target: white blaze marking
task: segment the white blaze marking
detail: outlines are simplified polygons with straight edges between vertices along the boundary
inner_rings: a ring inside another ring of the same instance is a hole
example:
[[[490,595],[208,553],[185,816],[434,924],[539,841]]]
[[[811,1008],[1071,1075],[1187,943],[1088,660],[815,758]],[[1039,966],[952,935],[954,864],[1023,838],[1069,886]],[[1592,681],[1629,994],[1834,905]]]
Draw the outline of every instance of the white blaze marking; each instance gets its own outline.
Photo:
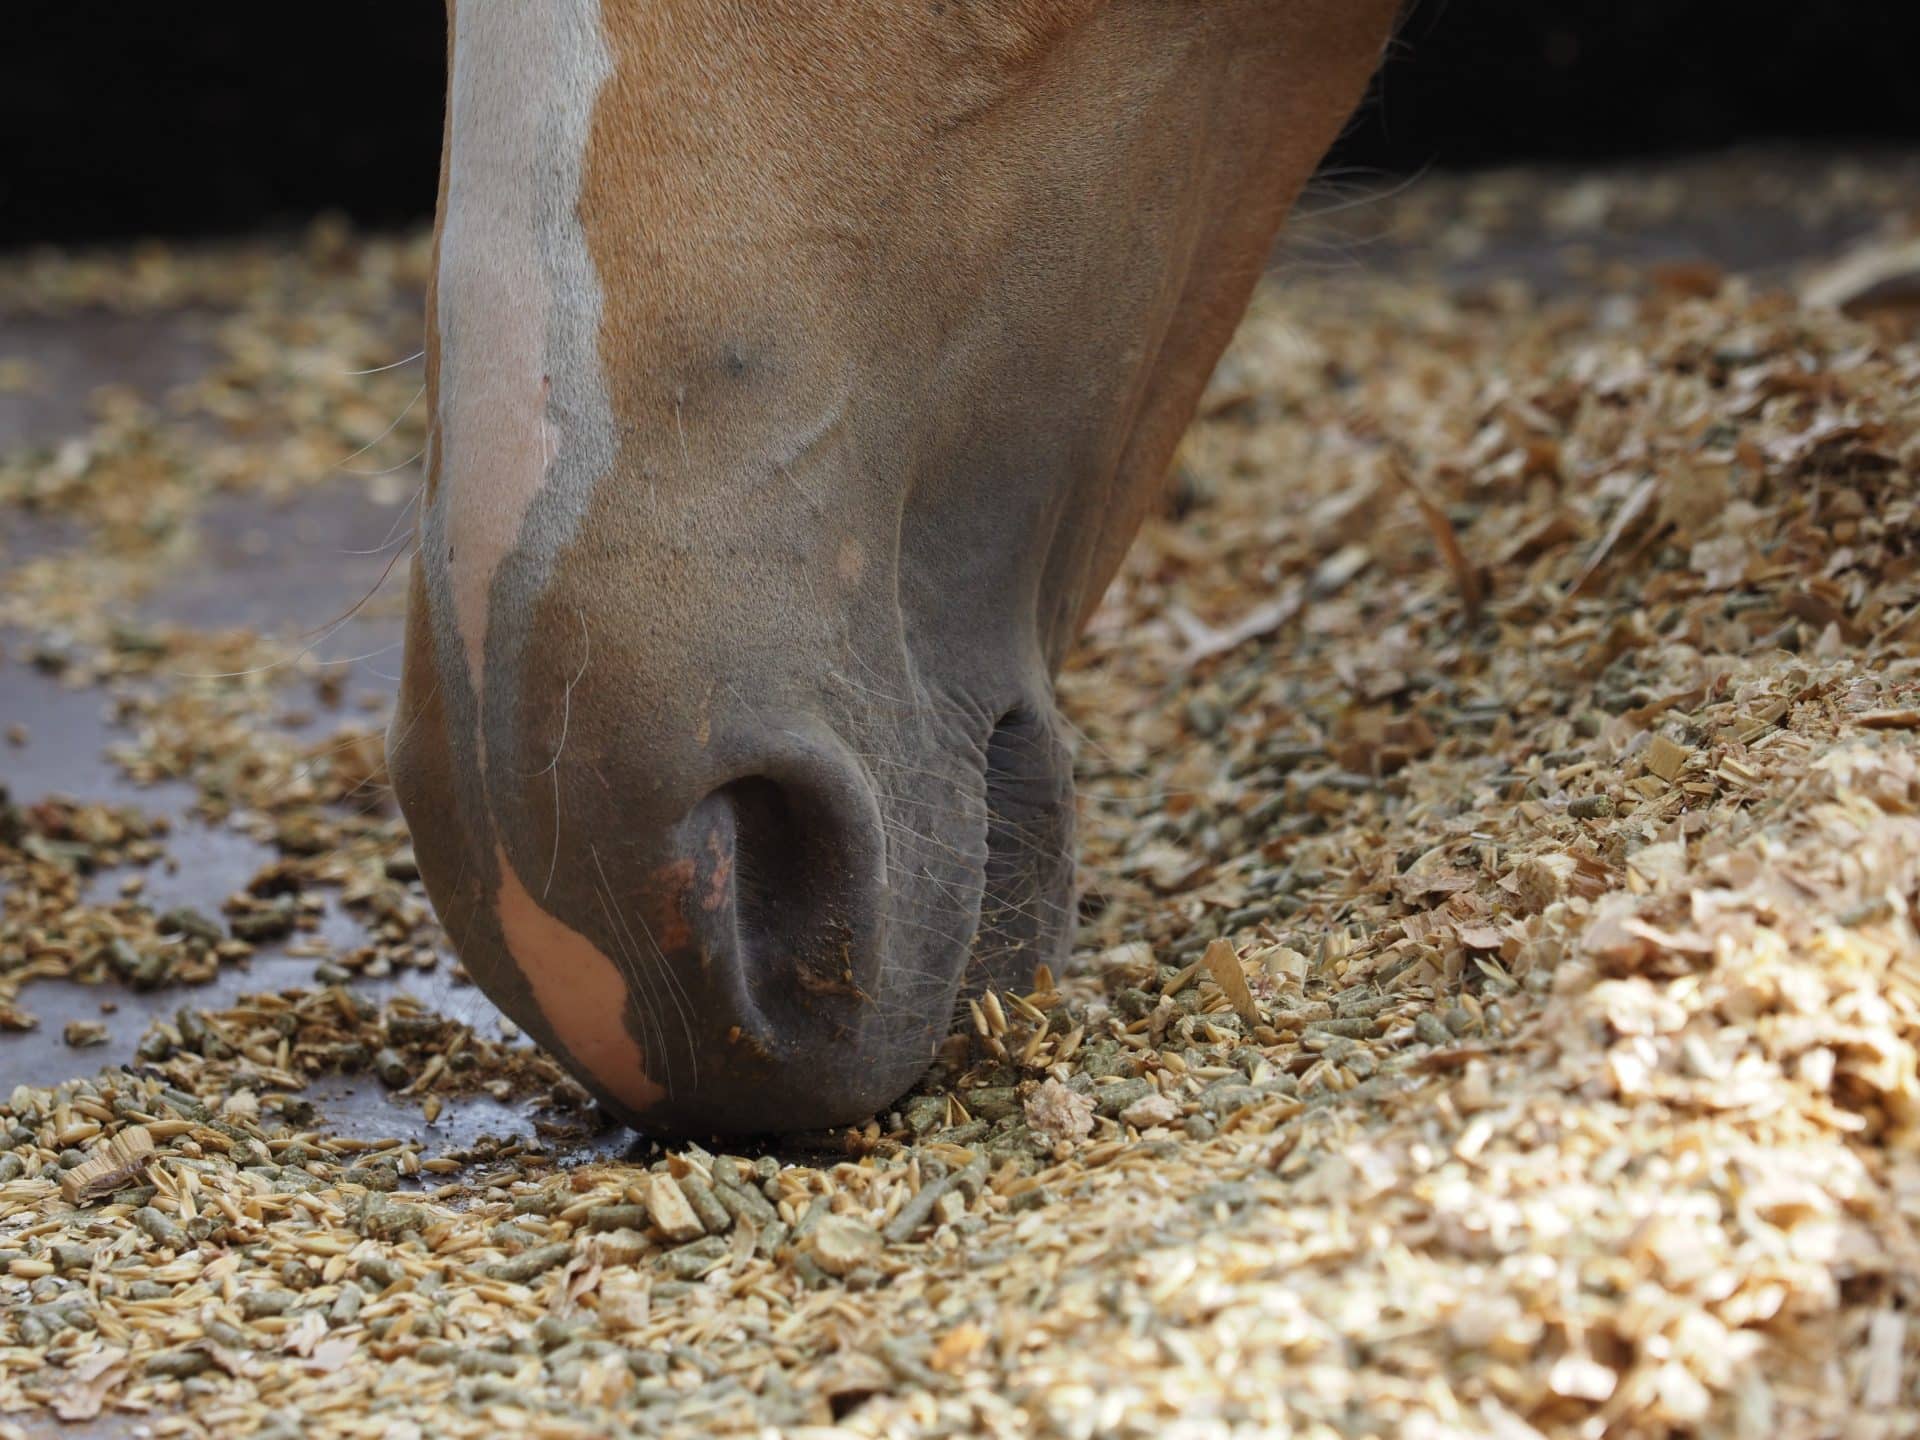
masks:
[[[594,100],[611,67],[600,31],[599,0],[541,0],[540,4],[471,0],[456,7],[450,95],[448,190],[441,237],[436,316],[440,350],[438,413],[444,446],[437,499],[442,561],[451,553],[451,609],[477,699],[482,690],[490,589],[500,560],[520,541],[530,505],[581,429],[591,431],[607,421],[595,339],[600,315],[600,289],[575,209]]]
[[[427,586],[443,665],[464,656],[468,714],[491,809],[523,787],[517,714],[526,659],[542,642],[529,631],[540,597],[614,455],[613,425],[597,348],[602,292],[576,209],[595,98],[610,71],[597,0],[467,0],[455,6],[446,194],[437,277],[439,484],[422,524]],[[660,1097],[625,1021],[626,979],[608,955],[529,896],[504,847],[495,842],[499,887],[492,902],[508,948],[559,1039],[607,1089],[637,1111]],[[487,775],[489,751],[499,752],[499,775]],[[559,780],[554,780],[557,864]]]

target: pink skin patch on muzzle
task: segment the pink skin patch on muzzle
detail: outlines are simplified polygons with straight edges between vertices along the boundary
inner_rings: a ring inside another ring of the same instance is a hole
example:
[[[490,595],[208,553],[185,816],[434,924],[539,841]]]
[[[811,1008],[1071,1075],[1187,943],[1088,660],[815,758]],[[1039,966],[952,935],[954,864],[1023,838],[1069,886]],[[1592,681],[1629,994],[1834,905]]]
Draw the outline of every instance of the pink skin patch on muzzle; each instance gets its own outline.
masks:
[[[666,1097],[666,1090],[647,1075],[645,1055],[624,1022],[629,996],[628,985],[619,967],[586,937],[546,911],[528,894],[501,847],[494,849],[501,881],[495,903],[500,926],[513,959],[528,983],[538,1009],[578,1066],[590,1074],[607,1094],[637,1115]]]

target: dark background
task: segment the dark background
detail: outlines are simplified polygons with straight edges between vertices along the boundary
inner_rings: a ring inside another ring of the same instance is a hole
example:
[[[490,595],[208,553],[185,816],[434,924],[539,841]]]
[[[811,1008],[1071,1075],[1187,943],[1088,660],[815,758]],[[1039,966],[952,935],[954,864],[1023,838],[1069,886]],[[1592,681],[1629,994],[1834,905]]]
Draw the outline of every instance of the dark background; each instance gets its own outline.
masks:
[[[128,3],[124,0],[10,0],[0,32],[0,246],[161,234],[222,233],[296,221],[326,207],[343,209],[365,223],[392,223],[429,215],[435,187],[444,58],[442,6],[435,0],[341,0],[299,9],[255,0]],[[1523,161],[1598,161],[1784,140],[1832,146],[1920,144],[1920,0],[1414,0],[1373,99],[1329,162],[1343,171],[1385,173]]]

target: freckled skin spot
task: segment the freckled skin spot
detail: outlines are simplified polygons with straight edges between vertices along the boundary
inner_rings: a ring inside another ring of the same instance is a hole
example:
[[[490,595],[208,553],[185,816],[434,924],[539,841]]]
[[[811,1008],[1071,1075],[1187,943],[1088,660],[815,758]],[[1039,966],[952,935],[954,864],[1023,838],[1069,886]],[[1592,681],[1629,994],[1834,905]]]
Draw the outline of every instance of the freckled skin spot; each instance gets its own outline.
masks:
[[[730,893],[733,863],[731,854],[723,844],[717,831],[711,831],[707,838],[707,847],[713,858],[713,870],[705,893],[702,899],[702,907],[709,913],[716,912],[724,907]]]
[[[691,948],[694,937],[686,916],[684,903],[695,885],[695,863],[691,857],[682,857],[656,869],[644,883],[645,907],[654,941],[664,956],[670,957]]]
[[[630,992],[620,969],[586,937],[540,907],[523,886],[503,850],[496,846],[495,857],[502,881],[495,902],[501,930],[518,967],[531,986],[535,1002],[575,1061],[608,1093],[638,1115],[666,1097],[665,1089],[648,1076],[643,1052],[623,1021]]]

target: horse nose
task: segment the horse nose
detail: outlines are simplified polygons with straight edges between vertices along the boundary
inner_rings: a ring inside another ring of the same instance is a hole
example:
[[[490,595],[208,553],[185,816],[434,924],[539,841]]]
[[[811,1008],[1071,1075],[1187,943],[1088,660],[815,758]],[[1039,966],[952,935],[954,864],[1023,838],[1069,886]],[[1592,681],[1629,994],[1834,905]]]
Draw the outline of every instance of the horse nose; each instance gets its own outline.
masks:
[[[657,752],[625,778],[607,776],[618,799],[564,838],[578,889],[550,902],[612,962],[624,985],[622,1025],[635,1043],[624,1050],[593,1041],[607,1023],[604,1003],[583,1003],[575,954],[562,946],[513,944],[515,967],[534,976],[543,1023],[596,1088],[639,1128],[656,1133],[748,1133],[818,1128],[864,1117],[898,1091],[921,1056],[878,1062],[867,1042],[885,947],[885,862],[879,806],[859,762],[837,745],[787,729],[772,743],[731,745],[732,773],[689,805],[651,777],[674,766]],[[595,1073],[637,1062],[645,1066],[647,1085],[637,1088],[626,1073]]]

